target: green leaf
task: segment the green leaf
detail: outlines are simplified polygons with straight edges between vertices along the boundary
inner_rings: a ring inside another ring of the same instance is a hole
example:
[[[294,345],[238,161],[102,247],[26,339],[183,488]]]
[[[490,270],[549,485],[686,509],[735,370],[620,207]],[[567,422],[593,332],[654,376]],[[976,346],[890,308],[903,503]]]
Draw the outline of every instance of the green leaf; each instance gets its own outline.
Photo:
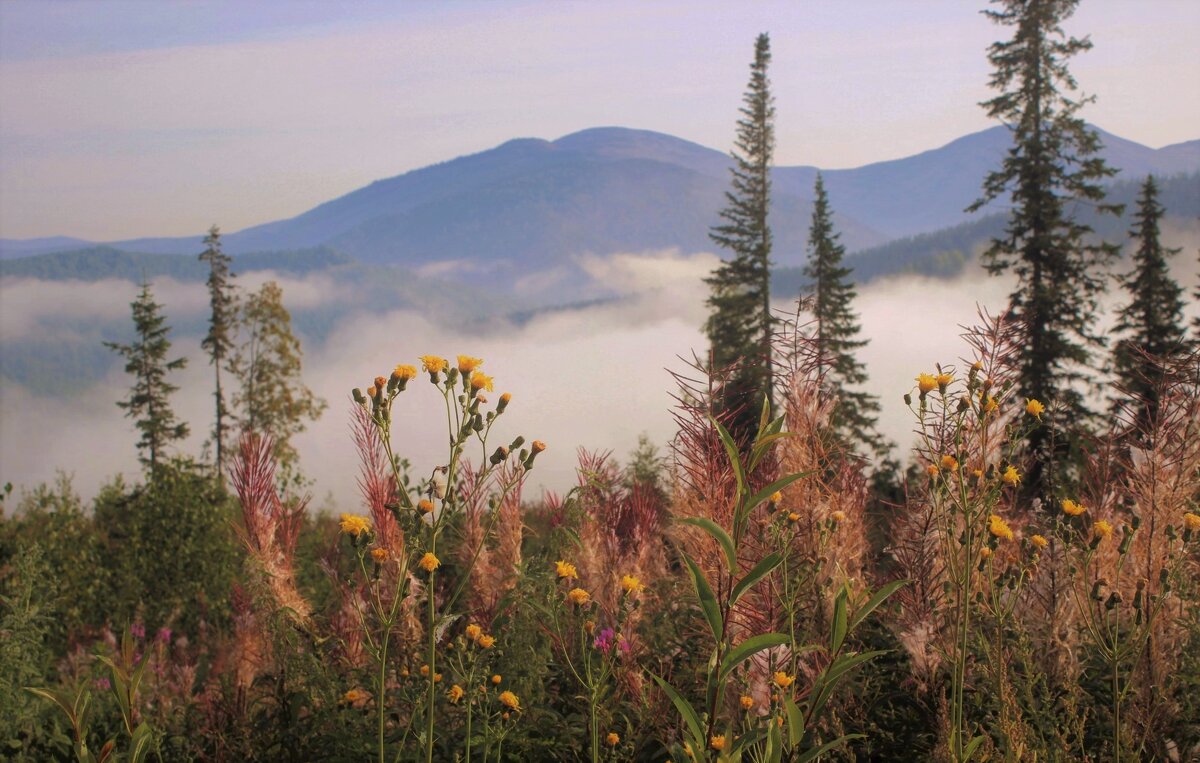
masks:
[[[731,606],[737,602],[750,588],[782,563],[783,557],[778,553],[772,553],[765,557],[738,582],[733,589],[730,601]]]
[[[153,742],[153,729],[147,724],[142,722],[133,733],[128,756],[129,763],[142,763],[147,757],[151,750]]]
[[[856,738],[862,738],[866,735],[860,734],[849,734],[837,738],[819,747],[808,750],[797,759],[797,763],[807,763],[830,751],[836,747],[843,745],[846,741]]]
[[[768,633],[753,636],[745,640],[732,649],[725,657],[720,667],[719,680],[723,681],[728,677],[729,673],[744,661],[758,652],[771,647],[790,643],[790,637],[781,633]]]
[[[733,541],[724,529],[711,520],[703,517],[688,517],[679,519],[678,523],[699,527],[709,533],[719,544],[722,548],[731,573],[736,570],[736,552]]]
[[[722,424],[714,418],[710,417],[724,446],[734,472],[737,484],[737,495],[740,499],[745,490],[746,481],[738,447],[730,434]]]
[[[715,641],[720,642],[723,632],[723,621],[718,602],[704,574],[690,557],[684,552],[683,557],[691,575],[700,605],[710,626]]]
[[[805,734],[805,723],[803,714],[793,699],[787,696],[784,700],[784,707],[788,722],[789,746],[794,747],[798,745],[803,739]]]
[[[782,732],[779,725],[775,722],[771,722],[769,728],[765,753],[765,759],[766,763],[780,763],[782,758],[783,748]]]
[[[970,759],[985,739],[985,735],[978,735],[971,740],[963,751],[963,763],[970,760]]]
[[[847,604],[848,590],[844,584],[835,598],[833,616],[831,625],[830,654],[837,654],[843,644],[847,631]]]
[[[910,581],[906,580],[897,580],[885,584],[872,595],[868,602],[856,611],[849,624],[849,630],[853,631],[858,625],[889,597]]]
[[[804,472],[791,474],[773,482],[754,495],[746,504],[746,511],[749,512],[762,503],[766,501],[776,492],[780,491],[794,482],[805,477],[809,476],[815,472],[811,470]]]
[[[64,693],[55,690],[29,687],[25,687],[25,690],[43,698],[49,700],[59,707],[73,724],[77,717],[75,712],[76,702]]]
[[[704,737],[703,726],[698,715],[689,702],[685,699],[664,680],[656,674],[650,673],[653,679],[672,701],[691,733],[693,745],[699,745],[698,750],[706,749]]]

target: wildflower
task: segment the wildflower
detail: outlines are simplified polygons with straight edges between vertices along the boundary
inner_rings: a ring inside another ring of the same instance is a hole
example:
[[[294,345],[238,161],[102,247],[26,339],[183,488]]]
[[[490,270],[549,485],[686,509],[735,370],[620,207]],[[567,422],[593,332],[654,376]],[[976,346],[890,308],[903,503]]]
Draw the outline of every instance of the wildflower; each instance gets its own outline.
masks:
[[[637,576],[626,575],[621,578],[621,585],[624,591],[628,594],[635,594],[641,592],[645,587]]]
[[[839,510],[835,510],[830,514],[831,519],[836,523],[843,523],[846,519],[846,515],[843,511]]]
[[[482,627],[473,623],[467,626],[465,630],[465,635],[473,641],[478,641],[482,634]]]
[[[341,702],[348,704],[353,704],[363,702],[367,700],[369,696],[366,692],[358,688],[354,688],[346,692],[342,697]]]
[[[1061,503],[1061,507],[1064,513],[1070,516],[1079,516],[1086,512],[1086,507],[1070,499],[1063,499]]]
[[[1107,521],[1102,519],[1096,521],[1093,526],[1093,531],[1096,537],[1102,540],[1107,538],[1113,533],[1113,526]]]
[[[798,513],[794,512],[790,512],[787,517],[788,522],[795,523],[799,521],[800,517]]]
[[[386,561],[388,557],[388,553],[386,549],[377,547],[371,550],[371,557],[378,563],[382,563]]]
[[[620,738],[618,734],[614,732],[607,733],[606,741],[608,745],[613,747],[617,746],[620,742]]]
[[[435,684],[436,683],[441,682],[442,678],[442,674],[440,673],[435,673],[433,679]]]
[[[592,645],[604,654],[608,654],[612,647],[615,637],[615,631],[611,628],[603,628],[596,637]]]
[[[367,396],[371,398],[375,398],[378,393],[378,388],[374,386],[370,386],[367,390]]]
[[[1027,414],[1039,420],[1040,420],[1041,415],[1045,410],[1045,406],[1039,401],[1030,397],[1026,403],[1025,410]]]
[[[1015,487],[1021,480],[1021,476],[1017,469],[1013,466],[1009,465],[1002,474],[1001,478],[1004,483]]]
[[[750,696],[746,695],[742,695],[740,698],[740,704],[743,709],[749,710],[753,708],[755,703],[754,699]]]
[[[489,649],[493,647],[496,640],[494,636],[485,634],[479,637],[477,644],[484,649]]]
[[[989,532],[996,538],[1012,541],[1014,537],[1013,532],[1004,520],[998,515],[992,513],[989,517]]]
[[[936,382],[940,391],[944,393],[949,384],[953,381],[953,375],[948,373],[939,373],[936,377]]]
[[[775,504],[779,504],[782,500],[782,495],[780,491],[775,491],[769,498],[769,502]]]
[[[508,392],[504,392],[506,393],[502,393],[499,400],[500,404],[507,405],[511,402],[512,394]]]
[[[572,589],[568,592],[568,598],[574,605],[583,606],[589,603],[590,599],[590,594],[584,589],[576,587]]]
[[[344,513],[340,515],[340,529],[342,533],[356,537],[371,531],[370,521],[361,515],[347,514]]]
[[[461,685],[455,684],[447,691],[447,695],[451,703],[457,703],[464,696],[465,692]]]
[[[421,568],[430,573],[434,572],[440,565],[440,561],[432,552],[426,552],[418,563]]]
[[[1039,534],[1035,534],[1030,537],[1030,541],[1037,549],[1045,549],[1048,545],[1048,540],[1043,536]]]
[[[938,466],[933,464],[929,464],[926,469],[928,475],[931,479],[935,479],[940,475],[940,470]]]
[[[429,667],[427,663],[421,666],[419,673],[426,678],[429,674]]]
[[[983,546],[980,551],[980,557],[985,560],[990,558],[993,553],[991,547]]]
[[[938,385],[937,377],[926,373],[921,373],[916,379],[920,393],[924,395],[936,388]]]
[[[447,360],[441,357],[434,355],[424,355],[419,358],[425,371],[431,374],[432,377],[445,370],[448,366]]]
[[[789,675],[782,671],[776,671],[773,675],[773,681],[779,688],[788,688],[794,683],[795,677]]]
[[[1200,515],[1189,512],[1185,512],[1183,517],[1185,528],[1194,531],[1200,530]]]
[[[940,465],[942,470],[949,471],[957,471],[959,467],[959,464],[957,460],[954,456],[948,454],[942,456]]]
[[[382,391],[385,387],[387,383],[387,379],[381,376],[377,376],[374,380],[374,387],[378,390]]]
[[[571,563],[561,560],[555,562],[556,573],[559,578],[572,579],[576,579],[578,576],[576,567]]]
[[[400,364],[395,367],[392,372],[391,377],[398,381],[408,381],[416,377],[417,371],[415,366],[404,364]]]
[[[503,680],[501,674],[492,675],[490,680],[493,685],[499,685]]]
[[[475,370],[483,363],[482,359],[464,355],[457,355],[458,371],[464,375],[472,373]]]
[[[485,390],[490,392],[494,390],[494,382],[493,377],[478,372],[471,374],[470,381],[472,389],[476,391]]]
[[[717,751],[722,751],[725,747],[725,735],[713,735],[710,739],[710,747]]]
[[[983,395],[981,392],[981,406],[985,414],[994,413],[999,407],[998,403],[994,397],[989,395]]]
[[[539,453],[545,450],[547,446],[543,441],[538,440],[534,440],[531,444],[531,452],[535,454]]]
[[[983,365],[982,361],[976,360],[972,365],[972,369],[977,372],[983,370]]]
[[[172,633],[171,628],[163,627],[157,632],[157,636],[158,640],[165,643],[169,643],[171,639]]]
[[[512,710],[519,711],[521,710],[518,697],[512,691],[505,691],[500,693],[498,698],[501,703],[502,704]]]
[[[434,511],[434,504],[428,499],[421,499],[417,505],[418,510],[423,514],[427,514]]]

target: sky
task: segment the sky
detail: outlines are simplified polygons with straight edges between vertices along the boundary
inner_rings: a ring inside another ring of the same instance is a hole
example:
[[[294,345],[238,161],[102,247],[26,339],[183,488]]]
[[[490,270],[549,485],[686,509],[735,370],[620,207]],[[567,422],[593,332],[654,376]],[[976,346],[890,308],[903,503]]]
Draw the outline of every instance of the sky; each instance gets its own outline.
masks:
[[[587,127],[614,125],[662,131],[722,150],[730,148],[756,34],[767,30],[772,40],[771,78],[777,107],[777,163],[843,168],[911,155],[992,125],[977,103],[989,96],[986,47],[1009,34],[979,13],[984,4],[963,0],[810,0],[806,2],[402,2],[177,2],[173,0],[0,0],[0,238],[70,235],[100,241],[146,236],[200,236],[214,222],[227,232],[296,214],[381,178],[492,147],[514,137],[556,138]],[[1155,148],[1200,137],[1200,4],[1192,0],[1085,0],[1065,29],[1096,44],[1070,64],[1082,90],[1098,98],[1083,116],[1110,132]]]

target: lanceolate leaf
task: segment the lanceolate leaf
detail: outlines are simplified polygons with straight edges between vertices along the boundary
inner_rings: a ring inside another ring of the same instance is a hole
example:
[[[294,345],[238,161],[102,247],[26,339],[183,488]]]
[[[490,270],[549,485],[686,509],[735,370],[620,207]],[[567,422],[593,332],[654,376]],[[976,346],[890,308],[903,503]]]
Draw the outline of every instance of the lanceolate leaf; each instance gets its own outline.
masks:
[[[872,595],[868,602],[856,611],[849,624],[849,630],[852,631],[881,604],[900,588],[907,584],[908,580],[898,580],[887,583]]]
[[[837,738],[819,747],[808,750],[797,759],[797,763],[808,763],[808,761],[816,760],[820,756],[829,751],[844,744],[847,740],[864,737],[864,734],[849,734]]]
[[[778,553],[772,553],[765,557],[734,586],[731,596],[730,605],[736,604],[740,597],[756,583],[782,563],[783,557]]]
[[[720,668],[719,680],[724,681],[732,671],[744,661],[758,652],[771,647],[790,643],[790,637],[781,633],[768,633],[754,636],[747,639],[732,649],[726,656]]]
[[[723,633],[723,621],[718,602],[704,574],[690,557],[684,552],[683,557],[691,575],[700,605],[712,632],[715,641],[720,641]]]
[[[847,631],[847,603],[848,591],[844,585],[835,598],[833,616],[831,626],[830,655],[838,653],[844,641]]]
[[[650,673],[653,679],[667,695],[671,699],[691,733],[693,745],[700,745],[699,749],[705,749],[703,726],[698,715],[689,702],[680,695],[663,679],[656,674]]]
[[[737,484],[737,495],[740,499],[745,490],[746,483],[744,471],[741,463],[739,450],[731,435],[721,423],[714,418],[710,419],[716,428],[719,436],[724,446],[734,472]]]
[[[728,564],[728,568],[732,573],[736,568],[736,552],[733,541],[725,530],[711,520],[703,517],[689,517],[676,520],[680,523],[699,527],[709,533],[721,546]]]

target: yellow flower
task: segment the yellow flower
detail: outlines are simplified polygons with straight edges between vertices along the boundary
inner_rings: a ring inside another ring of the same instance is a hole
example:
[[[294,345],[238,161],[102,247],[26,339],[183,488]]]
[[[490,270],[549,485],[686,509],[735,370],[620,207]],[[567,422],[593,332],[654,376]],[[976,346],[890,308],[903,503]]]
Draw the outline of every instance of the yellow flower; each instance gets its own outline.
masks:
[[[499,685],[503,680],[501,674],[492,675],[490,680],[493,685]]]
[[[435,673],[433,679],[435,684],[436,683],[441,682],[442,678],[442,674],[440,673]]]
[[[1030,542],[1039,549],[1045,549],[1048,545],[1048,540],[1043,536],[1039,534],[1035,534],[1030,537]]]
[[[494,391],[494,386],[493,377],[484,374],[480,372],[471,373],[470,381],[472,389],[477,391],[484,390],[491,392]]]
[[[371,556],[376,562],[381,563],[386,561],[388,557],[388,553],[386,549],[382,548],[374,548],[371,552]]]
[[[1064,513],[1070,516],[1079,516],[1086,512],[1086,507],[1070,499],[1063,499],[1061,503],[1061,507]]]
[[[1107,521],[1102,519],[1096,521],[1093,526],[1094,535],[1101,539],[1105,539],[1111,535],[1113,531],[1113,526]]]
[[[578,576],[576,568],[573,564],[562,560],[555,561],[556,573],[559,578],[572,579],[576,579]]]
[[[374,386],[370,386],[366,391],[367,397],[372,398],[376,397],[378,393],[378,389]]]
[[[645,586],[641,582],[638,577],[630,575],[624,575],[621,580],[621,585],[624,591],[628,594],[636,594],[643,590]]]
[[[959,467],[959,463],[955,457],[947,454],[942,456],[941,461],[941,469],[948,471],[957,471]]]
[[[419,673],[423,676],[427,677],[429,674],[429,667],[427,663],[421,666]]]
[[[753,708],[755,703],[754,699],[750,696],[746,695],[742,695],[740,698],[740,704],[742,708],[748,710]]]
[[[932,375],[925,373],[921,373],[916,379],[920,393],[925,394],[938,387],[938,378]]]
[[[400,364],[395,367],[391,375],[394,379],[407,381],[415,378],[417,374],[417,370],[415,366],[404,364]]]
[[[518,697],[512,691],[505,691],[500,693],[498,698],[501,703],[512,710],[520,711],[521,710]]]
[[[1009,485],[1016,486],[1021,480],[1021,476],[1017,469],[1014,466],[1010,465],[1005,470],[1001,477],[1003,482]]]
[[[998,408],[998,403],[995,398],[989,395],[986,396],[981,393],[981,401],[984,412],[986,414],[994,413]]]
[[[585,606],[590,600],[590,594],[584,589],[576,587],[572,589],[568,592],[568,599],[577,606]]]
[[[439,559],[431,552],[426,552],[418,563],[421,568],[430,573],[437,569],[440,565]]]
[[[485,634],[480,636],[477,642],[480,647],[484,649],[488,649],[493,647],[496,640],[494,636]]]
[[[374,380],[374,387],[382,391],[387,383],[387,379],[381,376],[377,376]]]
[[[371,696],[357,687],[346,692],[342,697],[342,703],[352,704],[365,701]]]
[[[1014,539],[1014,534],[1005,521],[999,515],[993,514],[989,516],[989,531],[994,537],[1010,541]]]
[[[428,499],[421,499],[416,506],[421,513],[429,513],[434,511],[434,504]]]
[[[419,358],[425,371],[431,374],[437,374],[445,370],[448,366],[448,361],[441,357],[434,355],[424,355]]]
[[[725,735],[713,735],[710,739],[710,747],[715,750],[720,751],[724,750],[725,746]]]
[[[980,553],[981,558],[985,560],[990,558],[992,555],[992,548],[985,546],[981,548]]]
[[[344,513],[340,515],[340,529],[342,533],[357,537],[363,534],[371,531],[371,526],[369,521],[365,516]]]
[[[1026,403],[1025,410],[1027,414],[1040,420],[1041,415],[1045,410],[1045,406],[1038,400],[1030,398]]]
[[[782,671],[776,671],[773,675],[773,681],[779,688],[789,688],[794,682],[796,678]]]
[[[840,510],[835,510],[830,515],[832,520],[836,523],[841,523],[846,520],[846,516],[844,512]]]
[[[798,522],[800,518],[799,514],[795,512],[788,513],[787,519],[789,522],[794,523]]]
[[[953,380],[953,375],[948,373],[939,373],[936,378],[936,382],[940,390],[944,392],[946,388]]]
[[[777,504],[782,501],[782,495],[780,491],[775,491],[769,498],[769,502]]]
[[[531,452],[535,454],[539,453],[545,450],[547,446],[543,441],[538,440],[534,440],[531,444]]]
[[[927,474],[931,479],[935,479],[940,475],[940,470],[938,466],[934,464],[929,464],[926,469]]]
[[[483,363],[482,359],[464,355],[457,355],[457,363],[459,372],[465,375],[469,374],[479,367]]]
[[[618,734],[614,732],[609,732],[606,737],[606,741],[609,746],[613,747],[617,746],[620,742],[620,738]]]
[[[482,629],[479,625],[472,623],[467,626],[465,630],[465,634],[471,641],[478,641],[478,640],[482,634]]]
[[[501,394],[500,398],[500,402],[505,405],[510,404],[512,397],[512,393],[506,392]]]
[[[447,695],[451,703],[456,703],[464,696],[465,692],[461,686],[455,683],[447,692]]]
[[[1190,530],[1195,531],[1200,530],[1200,515],[1189,512],[1185,512],[1183,518],[1185,527]]]

